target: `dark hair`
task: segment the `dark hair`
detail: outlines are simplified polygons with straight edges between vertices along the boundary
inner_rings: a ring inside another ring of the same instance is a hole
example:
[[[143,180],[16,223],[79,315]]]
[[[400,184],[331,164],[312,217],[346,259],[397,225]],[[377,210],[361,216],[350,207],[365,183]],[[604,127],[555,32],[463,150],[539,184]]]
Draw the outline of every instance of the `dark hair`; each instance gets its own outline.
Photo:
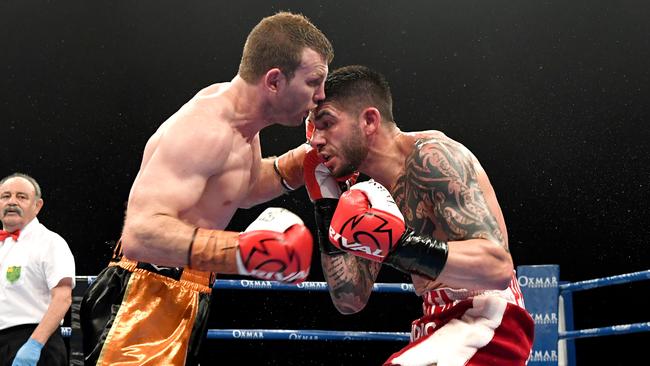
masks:
[[[33,186],[35,190],[35,199],[40,199],[42,195],[42,194],[40,186],[36,180],[32,177],[26,174],[17,172],[5,177],[0,180],[0,185],[4,184],[7,180],[14,178],[22,178],[30,182]]]
[[[390,122],[394,122],[392,107],[392,96],[388,83],[383,75],[365,66],[357,65],[351,65],[339,68],[330,73],[326,79],[325,86],[326,101],[334,101],[340,104],[346,109],[356,112],[369,106],[377,108],[381,114],[384,121]]]
[[[250,32],[245,43],[238,73],[247,83],[255,83],[269,70],[277,66],[289,80],[294,76],[294,72],[300,64],[303,50],[308,47],[320,54],[329,65],[334,56],[333,47],[325,35],[302,14],[295,14],[288,12],[279,12],[273,15],[262,19]]]

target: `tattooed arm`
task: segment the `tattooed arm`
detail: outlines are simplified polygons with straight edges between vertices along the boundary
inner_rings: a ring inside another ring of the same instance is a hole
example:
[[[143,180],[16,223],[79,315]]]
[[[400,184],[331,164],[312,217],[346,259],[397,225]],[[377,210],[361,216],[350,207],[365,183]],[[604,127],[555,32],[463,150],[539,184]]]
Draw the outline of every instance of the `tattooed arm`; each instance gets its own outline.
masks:
[[[406,174],[399,180],[394,192],[397,203],[404,215],[408,225],[421,235],[429,235],[448,242],[448,255],[446,264],[435,281],[450,287],[470,289],[505,289],[509,284],[513,269],[512,259],[507,247],[507,236],[505,224],[498,202],[486,174],[472,153],[460,144],[446,137],[423,140],[419,140],[414,151],[406,161]]]
[[[333,303],[339,312],[343,314],[352,314],[361,311],[366,305],[378,274],[381,267],[381,263],[373,262],[364,258],[356,257],[351,254],[345,254],[329,255],[322,253],[321,259],[324,275],[329,287],[329,292]]]

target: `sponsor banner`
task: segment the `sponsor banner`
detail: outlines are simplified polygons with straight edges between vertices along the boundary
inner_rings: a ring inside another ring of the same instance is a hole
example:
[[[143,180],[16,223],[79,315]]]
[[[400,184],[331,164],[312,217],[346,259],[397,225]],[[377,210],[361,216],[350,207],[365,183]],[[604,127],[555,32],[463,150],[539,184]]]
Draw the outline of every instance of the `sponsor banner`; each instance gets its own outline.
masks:
[[[523,295],[527,310],[535,322],[535,340],[527,365],[558,365],[558,310],[559,288],[559,265],[535,265],[533,266],[518,266],[517,271],[517,279]]]

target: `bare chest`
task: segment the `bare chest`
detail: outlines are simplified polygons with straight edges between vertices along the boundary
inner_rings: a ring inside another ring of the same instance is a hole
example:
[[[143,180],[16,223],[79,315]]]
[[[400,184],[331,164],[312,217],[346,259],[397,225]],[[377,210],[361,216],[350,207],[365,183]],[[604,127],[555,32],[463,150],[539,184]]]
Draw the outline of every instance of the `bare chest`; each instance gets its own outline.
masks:
[[[226,227],[234,214],[250,192],[252,187],[258,179],[261,162],[260,154],[249,147],[244,147],[233,151],[228,157],[221,172],[209,178],[207,182],[202,195],[197,205],[183,215],[197,224],[212,228],[221,229]]]

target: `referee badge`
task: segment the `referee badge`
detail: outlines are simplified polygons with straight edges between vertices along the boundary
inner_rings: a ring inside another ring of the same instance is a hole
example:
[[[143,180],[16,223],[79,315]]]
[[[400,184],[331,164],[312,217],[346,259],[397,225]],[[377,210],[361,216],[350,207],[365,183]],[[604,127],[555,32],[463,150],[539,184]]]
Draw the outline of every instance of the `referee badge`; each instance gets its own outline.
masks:
[[[21,266],[9,266],[6,273],[6,278],[9,282],[13,284],[14,283],[20,278],[21,272]]]

